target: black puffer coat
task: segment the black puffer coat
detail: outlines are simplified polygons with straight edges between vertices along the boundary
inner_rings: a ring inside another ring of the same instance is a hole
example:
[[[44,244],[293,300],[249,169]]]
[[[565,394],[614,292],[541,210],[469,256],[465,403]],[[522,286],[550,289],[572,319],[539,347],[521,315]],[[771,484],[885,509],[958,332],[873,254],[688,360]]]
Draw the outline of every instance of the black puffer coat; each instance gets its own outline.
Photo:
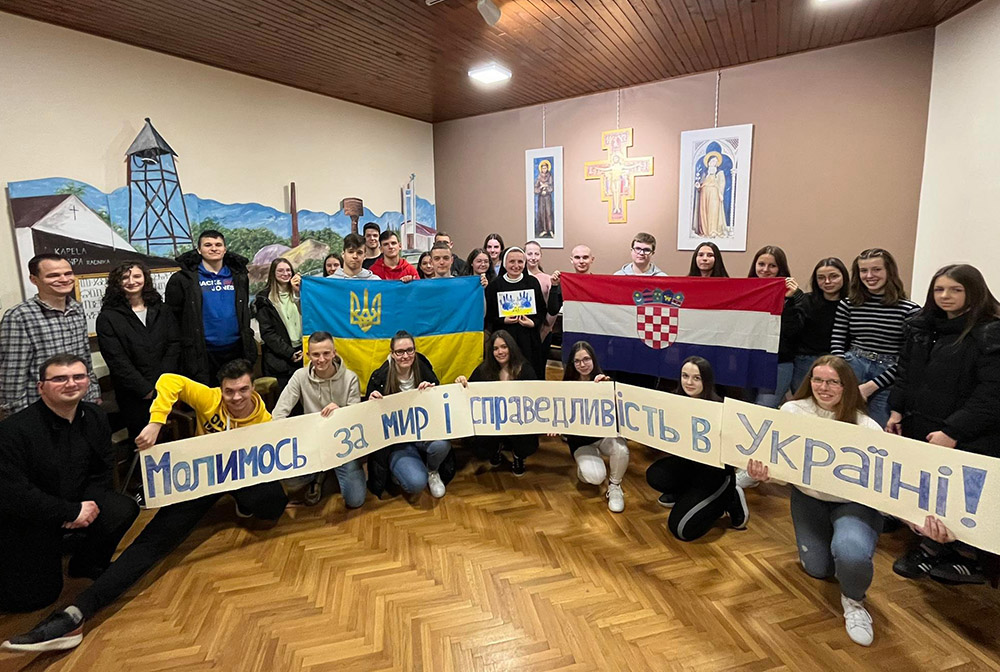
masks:
[[[932,431],[942,431],[957,441],[959,449],[1000,458],[1000,319],[976,325],[965,338],[958,340],[966,325],[967,315],[952,319],[918,315],[907,322],[905,329],[906,336],[889,400],[890,409],[903,415],[903,435],[921,441]]]
[[[390,456],[394,446],[388,446],[368,456],[368,490],[378,497],[382,495],[391,477],[389,468]],[[384,395],[390,363],[386,361],[381,367],[371,374],[366,391],[366,395],[370,395],[374,390]],[[430,362],[424,355],[417,353],[414,365],[419,367],[420,376],[421,380],[430,382],[436,385],[439,381],[434,372]],[[456,463],[453,450],[449,452],[437,471],[445,484],[449,483],[454,477],[456,472]]]
[[[164,301],[173,311],[180,330],[181,355],[180,368],[183,375],[207,385],[214,386],[217,381],[209,381],[210,366],[205,338],[202,311],[202,293],[199,281],[198,267],[202,260],[198,250],[191,250],[175,258],[181,268],[169,279],[165,291]],[[227,252],[222,261],[232,272],[235,289],[235,298],[244,358],[253,364],[257,357],[257,346],[251,326],[251,310],[249,293],[248,260],[241,256]]]

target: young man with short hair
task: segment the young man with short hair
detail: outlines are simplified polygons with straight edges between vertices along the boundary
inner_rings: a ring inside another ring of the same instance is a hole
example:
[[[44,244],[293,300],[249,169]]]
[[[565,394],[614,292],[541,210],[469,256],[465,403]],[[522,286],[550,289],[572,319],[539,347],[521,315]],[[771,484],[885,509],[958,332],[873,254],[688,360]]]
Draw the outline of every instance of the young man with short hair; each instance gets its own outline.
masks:
[[[81,538],[67,567],[70,577],[95,578],[109,566],[113,552],[140,512],[134,500],[115,491],[112,476],[114,460],[110,426],[104,412],[97,405],[82,401],[91,383],[86,362],[76,354],[60,354],[49,358],[36,370],[39,400],[0,423],[0,608],[3,612],[26,612],[46,607],[57,599],[63,587],[63,536],[70,532]]]
[[[655,253],[656,241],[652,235],[641,231],[633,239],[631,246],[632,262],[625,264],[620,270],[616,271],[614,275],[666,276],[667,274],[658,268],[652,261],[652,257]]]
[[[397,233],[391,230],[386,230],[380,234],[379,238],[382,250],[382,255],[369,269],[376,275],[385,280],[400,280],[405,283],[419,278],[418,272],[411,264],[401,257],[401,248]]]
[[[0,410],[10,414],[23,410],[40,398],[40,391],[35,383],[39,365],[56,354],[69,353],[79,356],[84,363],[90,376],[90,383],[84,390],[84,401],[100,403],[100,390],[93,372],[86,317],[83,306],[72,297],[75,287],[75,275],[70,263],[62,256],[55,254],[39,254],[28,261],[29,280],[38,290],[38,294],[9,309],[0,322]]]
[[[344,237],[343,244],[343,264],[331,277],[346,279],[356,279],[379,280],[368,268],[364,267],[366,242],[359,234],[352,233]]]
[[[365,245],[365,257],[363,263],[363,268],[368,269],[382,256],[380,241],[380,228],[378,224],[374,222],[368,222],[363,227],[362,233]]]
[[[432,278],[445,278],[456,277],[453,269],[451,248],[446,242],[443,241],[434,243],[430,251],[430,255],[433,272]]]
[[[338,408],[359,403],[361,399],[359,380],[356,374],[345,366],[337,353],[332,334],[318,330],[309,336],[307,353],[310,362],[308,367],[298,369],[280,395],[272,414],[275,420],[287,418],[300,401],[305,414],[318,413],[327,418]],[[359,508],[364,504],[367,490],[365,473],[360,458],[333,468],[347,509]],[[308,478],[304,503],[311,505],[318,503],[322,495],[323,473]]]
[[[452,253],[452,275],[455,277],[462,276],[465,272],[467,268],[465,261],[461,259],[459,255],[454,254],[453,247],[453,243],[449,234],[443,231],[438,231],[435,235],[434,240],[435,244],[439,242],[446,243],[449,249]]]
[[[248,486],[225,493],[216,493],[160,508],[139,535],[95,581],[75,598],[73,604],[50,615],[29,632],[5,641],[1,648],[18,651],[47,651],[73,648],[82,641],[83,623],[116,599],[179,545],[224,494],[232,495],[236,502],[236,515],[243,518],[254,517],[275,522],[285,510],[287,498],[280,483],[272,481]],[[162,374],[156,385],[156,396],[150,410],[150,422],[135,439],[141,451],[155,444],[163,425],[175,403],[181,400],[195,410],[197,434],[203,435],[268,422],[271,417],[253,386],[253,367],[247,360],[237,359],[224,364],[218,373],[220,386],[213,389],[191,379],[173,374]]]
[[[182,268],[170,277],[165,290],[164,301],[175,313],[181,337],[181,368],[184,375],[205,385],[214,384],[221,366],[234,359],[243,358],[253,363],[257,356],[257,344],[250,324],[251,316],[247,259],[227,251],[224,234],[215,230],[206,230],[199,235],[197,249],[188,251],[175,259]]]

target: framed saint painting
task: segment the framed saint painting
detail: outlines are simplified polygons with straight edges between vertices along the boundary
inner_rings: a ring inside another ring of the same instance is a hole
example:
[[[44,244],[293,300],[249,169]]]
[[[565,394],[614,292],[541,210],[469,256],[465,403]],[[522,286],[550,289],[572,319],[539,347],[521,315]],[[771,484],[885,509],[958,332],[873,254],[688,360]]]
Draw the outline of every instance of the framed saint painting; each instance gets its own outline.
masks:
[[[563,148],[558,146],[538,149],[525,150],[526,219],[526,232],[527,240],[535,240],[544,248],[563,248]]]
[[[694,250],[703,241],[712,241],[723,251],[746,251],[753,124],[740,125],[682,132],[681,137],[678,227],[678,250]]]

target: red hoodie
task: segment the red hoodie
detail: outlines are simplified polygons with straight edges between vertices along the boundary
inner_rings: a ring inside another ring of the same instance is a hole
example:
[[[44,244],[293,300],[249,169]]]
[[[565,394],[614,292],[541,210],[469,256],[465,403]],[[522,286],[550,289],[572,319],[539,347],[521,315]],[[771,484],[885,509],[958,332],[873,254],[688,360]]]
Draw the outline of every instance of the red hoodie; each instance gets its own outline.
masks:
[[[420,278],[417,269],[400,256],[398,264],[395,268],[390,268],[386,266],[384,256],[379,258],[369,269],[372,273],[385,280],[398,280],[406,276],[413,276],[415,279]]]

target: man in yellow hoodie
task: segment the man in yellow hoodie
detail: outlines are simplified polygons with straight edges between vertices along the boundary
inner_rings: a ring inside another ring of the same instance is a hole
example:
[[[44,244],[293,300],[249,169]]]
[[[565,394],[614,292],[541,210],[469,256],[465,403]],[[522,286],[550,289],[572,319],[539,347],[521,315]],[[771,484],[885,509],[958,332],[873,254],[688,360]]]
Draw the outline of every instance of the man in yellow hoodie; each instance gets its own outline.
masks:
[[[226,493],[213,494],[161,508],[137,537],[91,585],[77,596],[73,604],[52,614],[27,633],[11,638],[3,643],[3,649],[33,652],[68,649],[77,646],[82,640],[84,621],[115,600],[186,538],[202,518],[224,494],[231,494],[236,501],[236,512],[239,517],[276,521],[282,514],[288,500],[279,481],[245,487]],[[195,410],[199,434],[208,434],[270,421],[271,417],[259,395],[253,390],[252,367],[246,360],[233,360],[219,370],[220,388],[211,388],[179,375],[164,373],[156,383],[156,398],[149,411],[151,421],[136,439],[137,446],[143,450],[154,445],[170,411],[177,401],[183,401]]]

